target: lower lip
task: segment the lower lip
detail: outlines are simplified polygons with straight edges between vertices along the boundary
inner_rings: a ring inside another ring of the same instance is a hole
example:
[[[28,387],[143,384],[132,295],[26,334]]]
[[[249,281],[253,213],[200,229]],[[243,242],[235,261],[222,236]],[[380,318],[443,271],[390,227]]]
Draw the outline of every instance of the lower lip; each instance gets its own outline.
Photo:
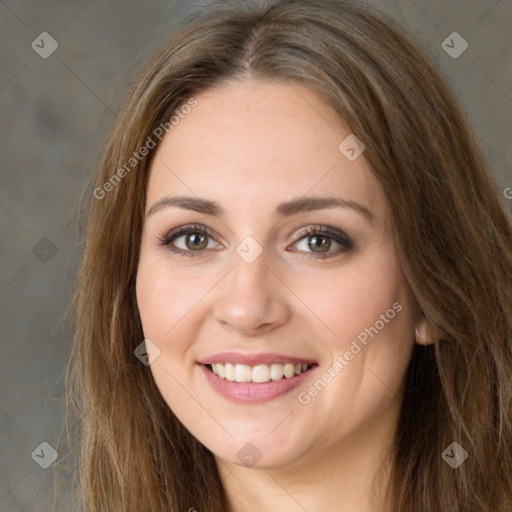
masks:
[[[235,381],[229,381],[220,377],[215,374],[204,364],[199,364],[202,370],[215,392],[224,397],[237,402],[250,403],[266,402],[276,398],[289,392],[303,383],[311,374],[317,366],[314,366],[305,372],[290,378],[283,378],[279,380],[262,383],[245,382],[239,383]]]

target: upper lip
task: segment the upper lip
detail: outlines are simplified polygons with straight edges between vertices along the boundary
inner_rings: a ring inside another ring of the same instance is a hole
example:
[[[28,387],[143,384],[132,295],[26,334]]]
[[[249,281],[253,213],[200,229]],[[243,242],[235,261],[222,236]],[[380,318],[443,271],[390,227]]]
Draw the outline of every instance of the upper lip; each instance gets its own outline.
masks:
[[[253,366],[260,364],[284,364],[288,363],[297,364],[317,364],[313,359],[307,359],[275,353],[269,353],[251,354],[236,352],[224,352],[207,357],[198,362],[201,364],[215,364],[220,363],[243,364]]]

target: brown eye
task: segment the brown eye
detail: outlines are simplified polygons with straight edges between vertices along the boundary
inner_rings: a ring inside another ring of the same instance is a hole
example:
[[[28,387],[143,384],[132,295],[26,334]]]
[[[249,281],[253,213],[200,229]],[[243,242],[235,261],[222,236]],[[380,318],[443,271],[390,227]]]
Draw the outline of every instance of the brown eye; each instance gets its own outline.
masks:
[[[331,246],[331,239],[327,236],[322,235],[320,236],[314,235],[314,236],[307,237],[311,240],[308,242],[308,246],[312,249],[313,252],[325,252],[329,250]]]
[[[354,241],[344,233],[333,228],[328,228],[321,226],[311,226],[297,232],[298,239],[294,244],[305,257],[312,258],[326,258],[336,256],[354,248]]]
[[[185,245],[188,249],[193,250],[198,250],[207,248],[208,242],[207,235],[195,233],[185,235]]]
[[[174,253],[185,256],[198,256],[202,253],[206,253],[205,249],[208,249],[208,244],[211,238],[214,244],[212,235],[208,229],[200,225],[190,225],[186,226],[183,226],[172,231],[164,237],[158,237],[159,245],[166,246]]]

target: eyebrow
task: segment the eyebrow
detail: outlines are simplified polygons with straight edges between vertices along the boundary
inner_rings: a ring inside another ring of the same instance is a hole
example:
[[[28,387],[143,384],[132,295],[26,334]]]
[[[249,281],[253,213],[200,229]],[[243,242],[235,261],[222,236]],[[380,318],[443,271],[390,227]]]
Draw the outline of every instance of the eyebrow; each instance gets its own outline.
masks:
[[[288,217],[305,212],[336,207],[349,208],[354,210],[361,214],[371,223],[374,218],[373,213],[366,207],[356,202],[338,197],[333,196],[321,197],[310,196],[279,203],[276,209],[277,215],[281,218]],[[224,215],[224,211],[219,204],[213,201],[191,196],[164,196],[153,204],[150,208],[146,216],[148,217],[153,214],[166,208],[175,207],[194,211],[208,215],[215,216],[220,218]]]

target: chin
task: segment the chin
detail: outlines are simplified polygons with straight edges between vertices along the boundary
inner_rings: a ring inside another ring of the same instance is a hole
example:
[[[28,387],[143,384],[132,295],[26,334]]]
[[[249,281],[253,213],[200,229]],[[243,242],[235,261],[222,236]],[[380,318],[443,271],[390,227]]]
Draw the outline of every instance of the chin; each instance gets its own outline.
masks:
[[[292,446],[285,444],[279,440],[270,441],[266,440],[246,441],[252,437],[246,434],[244,437],[245,441],[232,441],[229,446],[223,446],[222,448],[211,446],[207,446],[213,453],[217,460],[219,460],[242,467],[272,470],[286,467],[294,464],[303,455],[302,450],[300,452]],[[301,446],[304,447],[303,441]]]

